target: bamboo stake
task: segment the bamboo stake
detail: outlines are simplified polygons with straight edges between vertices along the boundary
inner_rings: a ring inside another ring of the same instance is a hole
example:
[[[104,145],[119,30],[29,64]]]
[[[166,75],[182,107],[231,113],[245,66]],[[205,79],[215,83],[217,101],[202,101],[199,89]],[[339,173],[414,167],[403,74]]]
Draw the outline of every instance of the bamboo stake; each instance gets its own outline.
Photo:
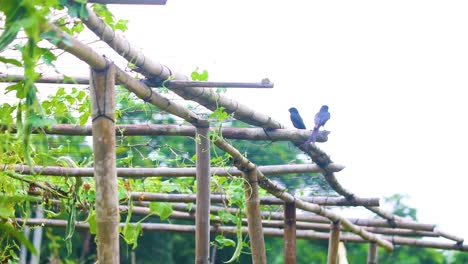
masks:
[[[196,168],[174,168],[161,167],[157,168],[117,168],[117,177],[195,177],[196,173]],[[74,168],[54,166],[33,166],[34,172],[46,176],[57,176],[80,177],[92,177],[94,172],[93,168]],[[313,173],[320,172],[320,168],[313,164],[299,164],[295,165],[279,165],[259,166],[258,169],[263,173],[269,175],[278,175],[296,173]],[[211,175],[222,176],[242,176],[242,171],[232,167],[213,167],[210,171]],[[30,167],[23,165],[14,165],[12,169],[21,174],[32,174]],[[355,202],[347,202],[342,199],[336,202],[341,204],[350,206],[360,201],[367,204],[369,202],[373,204],[378,203],[375,197],[373,200],[369,201],[362,199]],[[330,167],[334,170],[340,170],[343,166],[336,164],[331,164]],[[328,198],[322,197],[321,199],[325,203],[329,203],[329,201],[333,201],[333,198]]]
[[[115,145],[115,126],[114,122],[115,110],[114,90],[115,70],[113,64],[109,64],[107,68],[103,71],[91,70],[91,78],[93,81],[90,86],[93,124],[94,177],[96,184],[96,208],[98,257],[99,263],[119,263],[119,227],[118,192],[117,187]]]
[[[377,264],[378,262],[378,247],[376,243],[372,242],[370,243],[369,244],[368,254],[367,263],[370,264]]]
[[[229,139],[236,139],[274,141],[297,141],[302,142],[308,139],[310,135],[310,130],[288,129],[278,129],[266,132],[261,128],[222,127],[221,131],[222,137]],[[116,126],[116,136],[153,136],[162,135],[195,137],[195,129],[193,126],[181,125],[159,124],[122,124]],[[93,128],[89,125],[82,126],[70,124],[58,124],[48,127],[39,127],[33,128],[32,133],[43,133],[51,135],[73,135],[90,136]],[[317,137],[317,142],[327,142],[329,131],[320,131]],[[0,131],[4,131],[17,132],[16,128],[4,126],[0,125]],[[218,133],[220,128],[212,128],[212,131]]]
[[[210,140],[208,135],[209,129],[209,123],[206,121],[199,121],[196,127],[196,166],[197,164],[196,171],[197,186],[196,201],[196,238],[195,263],[200,264],[208,264],[210,255],[210,207]]]
[[[330,264],[337,264],[338,256],[338,248],[340,241],[340,222],[338,221],[336,222],[332,222],[330,225],[330,237],[328,247],[328,252],[327,263]]]
[[[284,259],[284,263],[289,264],[296,264],[296,208],[294,203],[284,203]]]
[[[392,240],[395,245],[403,245],[417,247],[421,247],[461,251],[468,252],[468,245],[462,244],[442,242],[431,241],[393,236],[395,237],[384,237]],[[195,226],[191,225],[178,225],[170,224],[148,223],[142,223],[142,229],[146,231],[172,232],[195,233]],[[14,219],[20,224],[25,224],[29,226],[38,226],[59,227],[63,228],[67,226],[67,221],[54,219],[29,219],[25,220],[20,218]],[[303,239],[324,240],[328,240],[330,234],[306,230],[297,230],[297,238]],[[230,226],[213,226],[209,229],[211,233],[222,234],[236,234],[236,227]],[[340,237],[341,241],[361,243],[368,243],[368,241],[356,235],[348,234],[342,234]],[[267,236],[280,237],[284,236],[284,231],[276,228],[264,228],[264,234]],[[75,225],[77,229],[89,229],[89,224],[82,222],[77,222]],[[242,230],[243,234],[248,234],[248,229],[244,227]],[[124,226],[126,223],[120,223],[120,226]]]
[[[247,216],[249,236],[250,238],[250,244],[252,255],[252,263],[257,264],[263,264],[267,263],[264,238],[263,233],[262,223],[262,219],[260,207],[260,203],[258,191],[258,187],[257,170],[251,170],[244,174],[244,188],[246,203]],[[239,240],[238,243],[242,243]]]
[[[342,242],[340,242],[338,248],[338,264],[347,264],[349,263],[347,259],[347,254],[345,244]]]

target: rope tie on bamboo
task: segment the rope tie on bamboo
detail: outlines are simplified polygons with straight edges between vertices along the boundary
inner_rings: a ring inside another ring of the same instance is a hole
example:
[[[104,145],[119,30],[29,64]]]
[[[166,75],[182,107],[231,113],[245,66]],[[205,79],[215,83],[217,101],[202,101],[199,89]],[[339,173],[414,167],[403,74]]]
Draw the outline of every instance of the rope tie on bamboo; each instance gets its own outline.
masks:
[[[142,100],[148,103],[152,102],[151,101],[152,95],[153,97],[153,92],[152,88],[148,86],[148,88],[150,92],[150,93],[146,98],[142,98],[144,99]]]
[[[392,218],[388,219],[387,220],[388,224],[393,228],[397,228],[397,225],[394,217],[392,215]]]
[[[111,117],[106,114],[106,104],[107,100],[103,100],[104,104],[102,109],[97,99],[98,97],[96,93],[96,89],[93,89],[94,95],[96,99],[97,103],[96,102],[98,112],[96,116],[92,118],[92,122],[102,117],[107,119],[114,123],[115,123],[114,117]],[[106,59],[106,64],[105,68],[101,70],[97,69],[93,69],[94,72],[99,73],[106,73],[112,65],[113,65],[113,62],[110,62],[104,55],[105,61]],[[107,73],[106,76],[104,83],[104,93],[106,96],[107,92],[107,78],[108,80]],[[95,75],[93,73],[92,75],[92,79],[91,81],[94,88],[96,85]]]

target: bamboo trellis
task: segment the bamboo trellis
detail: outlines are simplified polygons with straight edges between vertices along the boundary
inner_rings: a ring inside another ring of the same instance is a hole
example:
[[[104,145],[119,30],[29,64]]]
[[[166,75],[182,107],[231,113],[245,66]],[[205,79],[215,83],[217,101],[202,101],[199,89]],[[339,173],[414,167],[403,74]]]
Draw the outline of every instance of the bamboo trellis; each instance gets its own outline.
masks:
[[[119,54],[137,67],[136,71],[148,78],[143,81],[137,80],[117,66],[110,67],[116,81],[142,99],[188,122],[194,126],[145,125],[139,126],[123,125],[107,126],[105,132],[110,140],[116,136],[155,135],[197,137],[197,168],[149,168],[131,169],[115,168],[115,162],[106,173],[123,177],[197,177],[198,191],[197,196],[179,195],[131,193],[132,198],[140,198],[132,211],[137,214],[149,214],[148,201],[170,201],[175,210],[171,218],[196,219],[196,226],[142,223],[143,230],[174,232],[195,232],[197,238],[196,263],[209,263],[209,233],[235,233],[236,228],[231,226],[210,226],[209,213],[218,210],[227,210],[239,212],[235,209],[210,204],[223,204],[226,198],[218,194],[209,194],[209,175],[245,177],[246,183],[244,187],[247,200],[247,211],[243,223],[247,223],[248,228],[243,227],[242,232],[250,236],[253,263],[267,263],[263,236],[280,236],[285,238],[285,262],[295,263],[295,238],[329,239],[329,263],[336,263],[339,241],[369,243],[368,263],[376,263],[377,245],[392,251],[394,245],[404,245],[468,251],[463,239],[439,230],[435,226],[402,219],[378,207],[378,200],[360,198],[342,186],[333,174],[343,169],[341,165],[333,163],[327,154],[315,145],[306,148],[303,143],[309,135],[308,131],[284,129],[282,124],[270,117],[204,87],[224,86],[222,82],[203,85],[198,82],[191,82],[188,77],[172,72],[169,68],[146,57],[121,36],[117,34],[100,19],[89,7],[89,17],[83,21],[87,27]],[[224,138],[217,138],[212,141],[217,147],[230,154],[235,168],[209,168],[209,125],[205,120],[183,105],[170,100],[152,89],[148,85],[160,85],[164,81],[166,87],[183,98],[197,103],[212,111],[221,106],[236,119],[261,128],[225,128],[221,131]],[[290,141],[310,156],[314,164],[301,165],[257,166],[244,156],[226,140],[230,139],[267,140],[281,140]],[[269,179],[266,175],[301,172],[317,172],[323,174],[332,189],[342,196],[338,198],[307,198],[292,195]],[[60,41],[55,45],[88,64],[92,68],[93,76],[109,69],[109,62],[89,47],[63,32],[52,24],[42,30],[55,32]],[[99,168],[34,167],[35,171],[47,176],[100,177]],[[384,219],[349,219],[343,217],[323,206],[363,206]],[[59,135],[95,135],[100,133],[93,123],[93,128],[67,125],[59,125],[44,129],[45,133]],[[49,219],[15,219],[20,223],[61,227],[67,226],[65,221]],[[31,174],[30,168],[17,165],[4,165],[4,170],[18,178],[23,174]],[[286,214],[261,211],[259,204],[284,204]],[[437,242],[411,238],[405,236],[443,237],[454,242]],[[21,76],[1,75],[0,82],[19,81]],[[258,187],[265,189],[276,197],[258,197]],[[61,82],[59,77],[44,77],[38,80],[47,83]],[[250,84],[250,87],[267,88],[273,85],[266,80],[259,84]],[[99,100],[112,99],[96,93],[94,100],[98,104],[92,109],[99,109]],[[196,201],[196,212],[187,212],[187,203]],[[327,142],[328,132],[320,132],[318,142]],[[76,79],[77,84],[92,84],[88,78]],[[111,144],[101,156],[109,156],[115,144]],[[126,212],[127,208],[113,204],[114,211]],[[77,223],[76,228],[90,228],[86,223]],[[15,132],[14,128],[8,128],[0,125],[0,129]],[[105,82],[100,87],[114,86],[112,82]],[[296,214],[296,207],[308,213]],[[249,86],[241,83],[230,84],[238,87]],[[264,220],[265,215],[274,220]],[[119,228],[115,222],[112,228]],[[100,261],[106,257],[99,255]],[[220,221],[215,217],[212,222]]]

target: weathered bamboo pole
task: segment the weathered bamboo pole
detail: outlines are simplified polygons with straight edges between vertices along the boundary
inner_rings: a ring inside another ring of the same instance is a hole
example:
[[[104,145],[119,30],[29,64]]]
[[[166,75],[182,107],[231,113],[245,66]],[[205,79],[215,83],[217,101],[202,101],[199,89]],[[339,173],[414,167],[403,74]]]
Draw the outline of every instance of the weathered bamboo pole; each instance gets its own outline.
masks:
[[[206,121],[199,121],[196,126],[196,166],[197,191],[196,194],[196,235],[195,239],[196,243],[195,258],[195,263],[200,264],[209,264],[210,250],[210,158],[210,140],[208,135],[209,131],[209,123]]]
[[[249,236],[250,238],[250,245],[252,256],[252,263],[257,264],[266,264],[267,262],[265,246],[262,223],[262,217],[260,207],[260,203],[258,191],[258,187],[257,170],[250,170],[244,174],[244,188],[246,203],[247,216]],[[239,240],[237,243],[241,243]]]
[[[196,197],[192,194],[176,194],[156,193],[138,192],[130,193],[132,198],[141,201],[149,201],[172,202],[181,202],[192,203],[196,202]],[[368,203],[378,204],[379,202],[378,198],[364,198],[355,201],[355,204],[351,204],[349,201],[342,197],[333,197],[319,196],[307,197],[299,196],[299,198],[305,201],[321,205],[328,206],[358,206],[364,204],[370,204]],[[259,198],[260,204],[271,205],[279,205],[285,203],[280,199],[273,196],[263,196]],[[222,194],[212,194],[210,197],[212,203],[225,203],[227,200],[226,196]],[[259,170],[263,172],[260,165]]]
[[[375,242],[371,242],[370,244],[369,242],[368,255],[367,260],[367,264],[377,264],[378,262],[378,247],[376,243]]]
[[[377,219],[361,219],[349,218],[348,220],[357,225],[361,226],[365,229],[370,232],[393,235],[420,236],[430,236],[435,237],[440,236],[434,232],[430,232],[434,226],[427,224],[411,222],[398,222],[397,224],[400,229],[390,228],[388,221]],[[296,215],[296,219],[302,222],[297,222],[298,226],[303,229],[313,229],[329,231],[329,226],[330,220],[324,217],[310,214],[301,214]],[[194,219],[195,208],[186,204],[172,204],[173,209],[184,211],[184,213],[178,214],[177,210],[171,217],[187,219]],[[265,222],[270,226],[284,228],[284,217],[283,213],[264,211],[261,212],[263,218],[270,219],[275,219],[279,221],[272,221]],[[238,213],[238,209],[232,208],[228,208],[217,206],[210,206],[210,213],[217,213],[220,211],[227,211],[234,214]],[[134,207],[135,214],[139,213],[145,215],[150,213],[149,209],[140,207]],[[146,202],[136,202],[136,204],[148,207],[150,203]],[[141,197],[137,196],[132,196],[135,201],[139,201]],[[38,201],[40,201],[41,197],[37,197]],[[37,193],[30,193],[33,195],[37,195]],[[185,213],[188,209],[190,213]],[[170,200],[162,200],[166,201],[170,202]],[[57,201],[57,205],[61,204]]]
[[[216,88],[220,87],[227,88],[257,88],[257,89],[261,88],[265,89],[272,88],[275,86],[271,83],[269,79],[264,79],[260,82],[223,82],[201,81],[192,81],[170,80],[164,82],[164,87],[171,89],[195,88]],[[159,86],[162,84],[160,83],[154,85]]]
[[[436,232],[425,231],[421,231],[409,229],[382,228],[370,227],[364,226],[364,229],[370,232],[381,234],[407,236],[430,237],[440,237]],[[323,223],[323,221],[315,222],[315,217],[310,219],[302,219],[302,221],[297,221],[296,224],[297,229],[303,230],[330,231],[330,224]],[[265,227],[270,227],[285,228],[285,222],[284,218],[277,218],[279,217],[278,213],[274,213],[265,211],[261,211],[261,216],[267,219],[282,219],[280,220],[263,220],[261,224]],[[195,220],[195,210],[187,212],[188,205],[180,206],[176,205],[173,212],[170,217],[178,219],[188,219]],[[151,214],[147,204],[143,204],[139,202],[137,203],[147,207],[137,206],[133,206],[133,214],[138,215],[146,215]],[[226,208],[211,206],[210,209],[210,213],[216,213],[222,210],[226,210]],[[121,213],[125,213],[129,210],[128,206],[120,205],[119,209]],[[50,200],[51,203],[57,205],[61,205],[60,200]],[[237,209],[230,209],[231,213],[237,213]],[[38,202],[42,202],[42,198],[36,197]],[[243,224],[247,224],[247,219],[243,219]],[[217,217],[213,218],[213,220],[218,221]],[[380,220],[381,224],[386,222]],[[135,200],[138,200],[138,197],[134,197]],[[184,211],[177,211],[182,210]]]
[[[284,259],[284,263],[289,264],[296,264],[296,208],[294,203],[284,203]]]
[[[117,168],[117,177],[196,177],[196,168],[174,168],[160,167],[158,168]],[[54,166],[33,166],[34,172],[46,176],[57,176],[80,177],[93,177],[93,168],[74,168]],[[261,172],[268,175],[278,175],[296,173],[314,173],[322,171],[317,165],[311,164],[298,164],[296,165],[276,165],[260,166],[258,167]],[[211,175],[222,176],[242,176],[242,171],[233,167],[213,167],[210,171]],[[12,169],[21,174],[31,174],[31,170],[29,166],[21,165],[14,165]],[[341,170],[342,166],[338,164],[329,164],[330,168],[334,170]],[[357,203],[341,201],[343,205],[351,205]],[[321,198],[323,199],[332,201],[334,198]],[[371,201],[371,203],[375,204],[375,200]],[[356,200],[357,202],[366,200]]]
[[[283,188],[276,185],[267,178],[259,171],[256,172],[259,179],[259,184],[265,189],[272,194],[286,202],[295,202],[296,207],[311,212],[313,212],[327,218],[331,221],[341,221],[343,227],[367,240],[376,242],[380,245],[388,250],[393,250],[393,246],[390,242],[380,238],[374,234],[368,232],[362,228],[355,225],[337,214],[318,205],[305,202],[290,194]],[[218,139],[214,142],[217,147],[230,154],[234,161],[234,165],[240,169],[249,170],[256,169],[256,166],[246,158],[236,149],[229,144],[223,139]]]
[[[451,250],[455,250],[468,252],[468,245],[462,244],[442,242],[422,240],[420,239],[404,238],[396,236],[392,237],[385,237],[383,238],[391,239],[395,245],[401,245]],[[195,233],[195,225],[180,225],[168,224],[146,223],[142,223],[142,229],[146,231],[172,232]],[[59,227],[63,228],[67,226],[67,221],[54,219],[28,219],[26,220],[18,218],[14,220],[21,224],[25,224],[29,226],[38,226]],[[303,239],[324,240],[329,240],[329,234],[320,232],[305,230],[297,230],[297,238]],[[236,234],[236,227],[230,226],[212,226],[209,231],[213,233]],[[340,237],[341,240],[346,242],[367,243],[369,242],[356,235],[350,234],[342,234]],[[264,228],[264,234],[267,236],[280,237],[284,236],[284,231],[276,228]],[[85,229],[89,228],[89,224],[82,222],[77,222],[75,225],[77,229]],[[248,229],[244,227],[242,230],[243,234],[248,234]],[[120,226],[124,226],[126,223],[120,223]]]
[[[94,165],[94,177],[96,184],[96,208],[98,259],[100,263],[120,263],[119,246],[119,218],[117,180],[116,174],[115,129],[115,108],[114,91],[115,69],[113,64],[108,64],[104,70],[91,69],[91,78],[92,82],[90,86],[92,112]]]
[[[336,221],[338,222],[332,222],[330,225],[330,237],[328,247],[328,252],[327,263],[330,264],[337,264],[338,256],[338,249],[340,241],[340,232],[341,228],[340,221]]]
[[[81,77],[65,78],[61,76],[41,76],[34,82],[38,83],[57,84],[72,84],[89,85],[89,78],[87,77]],[[4,82],[11,83],[23,81],[25,79],[24,75],[8,74],[6,74],[0,73],[0,82]]]
[[[277,129],[266,132],[261,128],[222,127],[221,132],[224,138],[231,139],[260,140],[267,141],[298,141],[302,142],[307,140],[310,135],[310,130],[286,129]],[[159,135],[176,136],[180,136],[195,137],[195,129],[193,126],[183,125],[157,124],[122,124],[116,126],[116,136],[155,136]],[[72,135],[91,136],[92,131],[92,127],[89,125],[82,126],[70,124],[58,124],[47,127],[41,127],[33,128],[32,133],[43,133],[53,135]],[[327,142],[329,131],[320,131],[317,137],[317,142]],[[9,127],[0,124],[0,131],[9,131],[13,133],[17,131],[15,127]],[[213,128],[212,131],[219,132],[218,128]]]

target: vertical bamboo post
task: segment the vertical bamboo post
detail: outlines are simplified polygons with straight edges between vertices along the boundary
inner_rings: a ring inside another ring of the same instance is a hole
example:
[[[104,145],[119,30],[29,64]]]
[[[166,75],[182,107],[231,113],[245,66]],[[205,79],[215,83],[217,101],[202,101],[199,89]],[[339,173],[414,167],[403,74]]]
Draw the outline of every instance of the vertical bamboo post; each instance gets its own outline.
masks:
[[[285,203],[284,206],[284,264],[296,264],[296,208],[295,203]]]
[[[195,263],[200,264],[209,264],[210,242],[210,165],[210,141],[208,136],[209,128],[209,123],[205,120],[201,120],[196,125],[196,133],[195,137],[196,145],[196,175],[197,183],[196,206],[196,220],[195,218],[196,226],[196,250]]]
[[[328,249],[328,259],[327,263],[330,264],[336,264],[337,262],[338,252],[338,248],[340,240],[340,221],[336,221],[331,223],[330,234]]]
[[[367,263],[370,264],[377,264],[378,262],[378,246],[376,242],[370,242],[369,245],[368,254]]]
[[[258,188],[257,170],[255,169],[243,174],[245,179],[244,184],[245,198],[247,199],[246,204],[247,217],[248,225],[248,231],[250,239],[250,244],[252,256],[252,263],[257,264],[266,264],[266,255],[264,237],[263,235],[262,218],[260,207],[260,200],[258,194]]]
[[[120,263],[119,244],[119,211],[116,168],[115,131],[115,101],[114,96],[115,86],[115,69],[113,64],[109,64],[107,68],[103,70],[97,70],[91,69],[90,92],[92,111],[92,126],[93,142],[94,164],[94,177],[96,184],[96,204],[97,236],[97,244],[98,260],[100,264]]]

